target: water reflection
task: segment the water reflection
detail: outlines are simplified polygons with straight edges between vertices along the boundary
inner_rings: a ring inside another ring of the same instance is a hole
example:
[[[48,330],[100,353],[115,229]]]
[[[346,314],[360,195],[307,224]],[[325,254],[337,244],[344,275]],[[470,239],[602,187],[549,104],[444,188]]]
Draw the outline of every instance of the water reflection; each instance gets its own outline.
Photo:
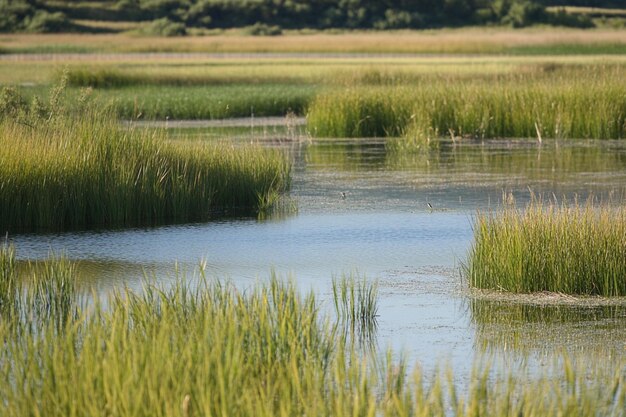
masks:
[[[361,199],[359,208],[375,206],[410,208],[408,204],[419,202],[422,206],[429,202],[440,208],[470,210],[499,205],[503,192],[511,192],[520,204],[525,204],[530,196],[529,189],[538,194],[555,195],[559,198],[587,197],[593,195],[600,199],[607,198],[612,194],[626,195],[626,146],[618,141],[545,141],[540,145],[533,141],[479,141],[465,140],[455,143],[444,139],[435,147],[429,147],[417,152],[403,152],[387,147],[382,139],[359,140],[321,141],[305,144],[304,160],[294,159],[301,172],[306,172],[309,180],[317,180],[321,192],[332,195],[344,189],[359,197],[369,196],[369,204]],[[319,193],[315,197],[324,197]]]
[[[588,300],[572,301],[567,304],[545,304],[534,301],[487,300],[478,298],[472,298],[468,301],[471,321],[476,330],[475,344],[478,352],[490,354],[506,352],[510,354],[527,355],[531,354],[548,355],[558,352],[598,354],[608,359],[626,354],[626,299],[611,305],[590,305]]]

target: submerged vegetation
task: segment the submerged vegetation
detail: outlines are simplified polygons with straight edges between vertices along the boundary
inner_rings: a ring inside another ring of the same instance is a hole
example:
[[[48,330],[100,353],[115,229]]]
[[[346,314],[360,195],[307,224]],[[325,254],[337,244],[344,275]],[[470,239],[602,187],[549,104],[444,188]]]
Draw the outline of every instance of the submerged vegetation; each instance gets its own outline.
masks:
[[[13,301],[11,305],[20,305],[19,314],[0,316],[0,398],[5,416],[14,417],[35,413],[52,417],[69,415],[100,416],[104,410],[114,416],[162,416],[183,415],[246,416],[305,415],[328,416],[394,416],[403,415],[462,416],[552,415],[561,414],[622,416],[626,401],[626,380],[621,368],[610,370],[594,364],[580,365],[566,357],[543,375],[519,377],[491,374],[488,367],[476,369],[470,383],[461,387],[452,374],[436,373],[428,383],[418,370],[410,373],[404,362],[357,351],[349,341],[350,333],[341,331],[341,322],[332,323],[321,312],[321,305],[312,293],[303,297],[293,284],[284,283],[276,278],[242,292],[231,285],[201,277],[193,281],[180,279],[167,288],[147,281],[142,291],[115,290],[104,304],[98,302],[77,314],[67,314],[68,309],[52,309],[50,318],[66,319],[30,321],[31,313],[46,307],[46,300],[39,298],[27,303]],[[49,298],[76,307],[79,293],[62,290],[64,284],[71,288],[76,277],[69,262],[57,258],[47,260],[43,270],[55,271],[59,285],[48,285]],[[17,300],[30,293],[27,286],[51,276],[18,277],[12,247],[0,247],[0,275],[17,284],[11,296]]]
[[[0,227],[5,230],[61,229],[106,226],[125,226],[206,219],[213,213],[226,210],[250,213],[260,209],[289,186],[289,164],[280,152],[249,147],[237,148],[228,145],[180,144],[167,142],[165,132],[120,127],[115,117],[97,107],[89,108],[78,114],[61,106],[62,99],[60,90],[51,95],[49,107],[36,99],[21,106],[19,96],[5,90],[0,132]]]
[[[597,207],[590,203],[569,205],[533,200],[524,210],[508,207],[497,213],[479,214],[474,225],[475,241],[470,251],[465,273],[472,287],[524,293],[547,291],[571,294],[611,296],[626,296],[626,208],[606,205]]]

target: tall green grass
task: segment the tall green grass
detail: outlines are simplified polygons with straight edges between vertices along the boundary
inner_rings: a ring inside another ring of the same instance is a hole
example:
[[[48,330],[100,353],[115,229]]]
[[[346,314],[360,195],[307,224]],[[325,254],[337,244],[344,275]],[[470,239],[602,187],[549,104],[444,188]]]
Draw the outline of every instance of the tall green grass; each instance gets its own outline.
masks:
[[[242,117],[284,116],[289,113],[304,114],[307,103],[312,99],[316,90],[316,86],[306,85],[286,85],[280,84],[252,85],[240,84],[238,85],[192,86],[177,87],[173,86],[135,86],[124,88],[98,90],[94,92],[94,100],[111,107],[120,118],[131,119],[139,117],[146,119],[214,119]]]
[[[332,283],[333,297],[335,312],[338,318],[347,322],[351,325],[357,325],[362,328],[369,328],[375,326],[378,308],[378,285],[375,283],[369,283],[365,280],[351,275],[338,280],[334,279]]]
[[[308,127],[312,134],[322,137],[348,137],[403,136],[408,140],[441,136],[486,138],[503,137],[528,138],[570,138],[617,139],[626,137],[626,82],[618,72],[597,70],[598,74],[541,78],[515,77],[494,78],[490,80],[433,80],[410,86],[384,87],[357,87],[321,93],[311,103],[307,117]]]
[[[497,213],[478,214],[474,226],[475,241],[469,253],[465,273],[472,287],[524,293],[543,291],[588,295],[626,296],[626,208],[605,206],[596,207],[589,203],[582,205],[562,205],[534,200],[524,210],[508,207]]]
[[[498,376],[478,365],[469,383],[456,381],[453,372],[424,376],[418,370],[411,374],[403,361],[394,360],[392,353],[381,359],[357,352],[338,328],[321,314],[320,305],[313,294],[304,296],[291,284],[274,279],[243,291],[218,281],[200,278],[195,283],[180,279],[168,288],[147,282],[143,291],[118,290],[110,296],[106,305],[95,303],[86,314],[73,316],[61,330],[51,322],[38,322],[35,327],[15,325],[15,317],[0,316],[0,401],[3,406],[3,416],[43,415],[51,417],[112,415],[120,417],[201,416],[484,416],[538,415],[623,416],[626,403],[626,381],[622,369],[607,369],[597,364],[577,364],[566,358],[536,376],[506,374]],[[56,286],[50,286],[52,296],[61,290]],[[35,307],[31,304],[24,304],[25,312]]]
[[[126,226],[207,219],[211,214],[225,210],[253,213],[288,187],[290,167],[283,154],[254,147],[238,148],[226,145],[176,144],[167,142],[165,132],[122,128],[110,114],[90,110],[77,117],[65,116],[45,121],[5,117],[0,123],[0,229],[7,230],[58,229],[108,226]]]

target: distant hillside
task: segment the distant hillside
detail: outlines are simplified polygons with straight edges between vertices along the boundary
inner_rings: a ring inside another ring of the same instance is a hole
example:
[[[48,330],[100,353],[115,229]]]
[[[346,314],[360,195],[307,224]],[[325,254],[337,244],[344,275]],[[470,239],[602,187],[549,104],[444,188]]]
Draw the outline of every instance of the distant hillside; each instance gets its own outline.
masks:
[[[560,8],[547,10],[548,6],[571,5],[593,7],[617,7],[621,1],[562,0],[102,0],[88,1],[66,0],[0,0],[0,32],[115,32],[132,30],[154,35],[184,35],[190,28],[199,30],[246,27],[250,34],[268,35],[279,34],[284,29],[375,29],[379,30],[411,28],[416,29],[465,26],[470,25],[507,25],[518,27],[541,24],[581,27],[593,27],[595,22],[586,13],[570,13]]]

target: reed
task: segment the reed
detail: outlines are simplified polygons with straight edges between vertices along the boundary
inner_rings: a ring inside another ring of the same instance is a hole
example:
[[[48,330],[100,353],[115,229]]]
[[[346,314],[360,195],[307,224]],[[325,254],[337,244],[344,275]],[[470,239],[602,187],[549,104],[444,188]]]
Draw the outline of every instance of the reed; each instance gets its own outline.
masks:
[[[474,229],[475,241],[469,253],[465,273],[472,287],[524,293],[546,291],[573,294],[611,296],[622,296],[626,295],[626,220],[626,209],[622,207],[611,207],[607,205],[596,207],[590,203],[567,205],[533,200],[524,210],[508,207],[497,213],[479,214],[475,220]]]
[[[351,326],[357,326],[363,329],[375,327],[378,308],[378,287],[377,283],[370,283],[363,279],[350,275],[339,280],[333,279],[332,283],[333,297],[335,312],[338,318],[345,321]]]
[[[517,378],[513,373],[494,374],[478,363],[470,385],[455,382],[453,371],[425,377],[417,370],[411,377],[403,361],[394,360],[391,351],[382,361],[356,352],[342,332],[320,314],[320,306],[312,293],[302,296],[293,284],[282,282],[275,277],[265,284],[257,284],[243,293],[229,284],[200,277],[196,281],[179,279],[168,288],[147,282],[142,291],[116,290],[105,305],[96,303],[90,313],[79,317],[59,332],[53,323],[39,322],[35,330],[11,325],[12,318],[0,315],[0,398],[5,416],[45,415],[50,417],[80,415],[85,417],[106,415],[143,417],[211,415],[216,416],[375,416],[423,415],[436,416],[463,416],[556,415],[561,414],[622,416],[626,400],[625,378],[621,366],[612,370],[596,364],[582,364],[560,356],[552,368],[543,367],[539,375],[531,376],[523,370]],[[49,290],[56,293],[60,287],[52,285]]]
[[[18,304],[19,284],[17,276],[15,257],[15,248],[7,242],[3,242],[0,246],[0,316],[10,317],[15,314],[18,308]]]
[[[322,93],[315,98],[309,107],[307,122],[312,134],[322,137],[401,136],[408,140],[441,136],[485,138],[503,137],[526,138],[570,138],[617,139],[626,137],[626,84],[616,71],[600,71],[596,74],[591,74],[540,79],[525,76],[450,82],[443,80],[433,80],[412,86],[382,87],[354,87]]]
[[[281,153],[252,147],[238,148],[227,145],[180,144],[166,142],[165,132],[119,127],[113,116],[94,109],[77,117],[63,116],[47,121],[22,121],[18,118],[0,120],[0,227],[4,230],[62,229],[108,226],[126,226],[207,219],[212,214],[226,210],[251,214],[268,201],[270,196],[281,192],[289,186],[289,164]]]

